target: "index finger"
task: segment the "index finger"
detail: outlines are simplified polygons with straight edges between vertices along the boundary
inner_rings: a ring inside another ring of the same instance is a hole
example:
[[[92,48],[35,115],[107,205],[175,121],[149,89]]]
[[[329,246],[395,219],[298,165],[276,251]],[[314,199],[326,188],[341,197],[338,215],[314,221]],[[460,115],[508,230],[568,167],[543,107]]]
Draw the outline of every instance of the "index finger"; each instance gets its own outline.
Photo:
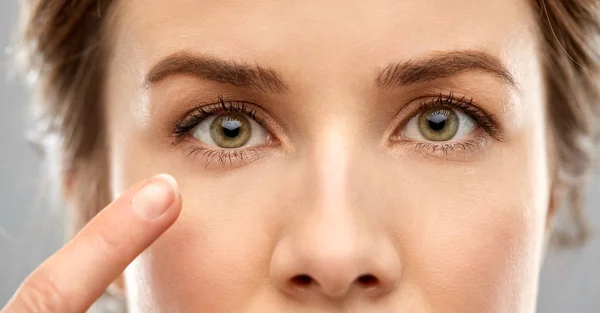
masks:
[[[181,201],[175,180],[169,175],[161,174],[132,187],[104,209],[77,234],[69,243],[48,259],[26,279],[1,313],[31,312],[72,313],[86,311],[124,269],[131,262],[174,223],[181,209]]]

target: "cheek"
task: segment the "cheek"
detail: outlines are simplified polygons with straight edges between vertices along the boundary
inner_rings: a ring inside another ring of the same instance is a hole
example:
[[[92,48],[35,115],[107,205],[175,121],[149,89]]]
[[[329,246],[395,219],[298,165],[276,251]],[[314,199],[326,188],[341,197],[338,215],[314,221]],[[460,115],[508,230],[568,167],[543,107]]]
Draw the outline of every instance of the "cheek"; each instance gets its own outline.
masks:
[[[143,150],[142,146],[131,145],[125,158],[128,165],[120,177],[128,182],[158,171],[171,173],[179,182],[183,202],[183,210],[177,222],[130,266],[127,271],[128,293],[130,305],[148,312],[162,311],[169,307],[186,310],[200,306],[205,312],[240,312],[262,296],[270,297],[271,288],[264,288],[269,282],[267,277],[270,261],[284,215],[280,204],[284,201],[277,195],[285,195],[286,184],[280,183],[277,173],[285,172],[285,165],[269,161],[267,168],[265,163],[245,168],[236,172],[213,174],[203,171],[204,163],[187,158],[179,151],[164,152]],[[136,161],[135,155],[144,155],[143,161]]]
[[[528,299],[533,286],[534,276],[538,271],[537,260],[539,256],[542,236],[542,207],[537,207],[525,200],[513,198],[507,199],[507,193],[473,189],[472,193],[463,191],[460,196],[454,195],[450,196],[437,194],[435,203],[421,203],[421,209],[428,218],[417,218],[421,230],[413,229],[412,242],[406,243],[408,252],[403,259],[406,270],[406,279],[414,283],[416,288],[424,295],[426,302],[434,306],[442,305],[457,308],[463,308],[463,312],[490,312],[497,310],[507,312],[521,312],[514,307],[506,307],[502,310],[504,304],[519,303],[515,296],[521,294],[524,299]],[[478,301],[466,301],[477,297]]]
[[[404,229],[396,230],[405,240],[400,242],[403,253],[404,276],[409,286],[418,291],[428,304],[441,312],[452,308],[462,312],[529,312],[533,308],[542,251],[548,201],[548,178],[543,141],[538,138],[536,128],[519,138],[513,147],[498,148],[490,153],[490,158],[478,164],[432,166],[415,164],[411,170],[412,175],[420,177],[411,188],[412,193],[399,201],[407,206],[404,213],[397,213],[395,219]]]

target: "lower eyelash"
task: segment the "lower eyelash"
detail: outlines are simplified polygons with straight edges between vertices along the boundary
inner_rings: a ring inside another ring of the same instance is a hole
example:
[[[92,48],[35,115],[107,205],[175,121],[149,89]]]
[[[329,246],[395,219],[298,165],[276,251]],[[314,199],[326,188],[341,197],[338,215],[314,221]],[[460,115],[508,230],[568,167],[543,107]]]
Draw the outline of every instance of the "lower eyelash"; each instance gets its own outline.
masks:
[[[473,138],[465,141],[452,143],[445,143],[423,142],[419,142],[415,143],[415,148],[420,149],[427,150],[434,154],[446,155],[450,152],[461,151],[467,151],[479,149],[483,147],[487,143],[487,139],[484,137],[479,137],[477,138]]]
[[[194,145],[185,150],[186,156],[206,161],[205,168],[209,167],[211,163],[215,162],[222,166],[225,165],[234,165],[238,163],[243,164],[249,163],[256,160],[261,157],[261,153],[265,151],[264,147],[259,146],[240,149],[211,149]]]

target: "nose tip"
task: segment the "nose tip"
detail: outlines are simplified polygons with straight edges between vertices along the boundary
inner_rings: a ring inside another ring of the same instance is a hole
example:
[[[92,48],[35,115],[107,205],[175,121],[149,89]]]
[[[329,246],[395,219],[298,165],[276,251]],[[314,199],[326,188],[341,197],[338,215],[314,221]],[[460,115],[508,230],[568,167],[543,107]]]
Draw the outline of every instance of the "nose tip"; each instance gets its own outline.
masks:
[[[359,254],[357,250],[347,250],[345,254],[336,249],[314,248],[299,254],[298,245],[293,247],[283,244],[276,249],[271,268],[271,275],[279,289],[292,296],[302,298],[303,295],[316,295],[332,299],[345,298],[351,293],[377,298],[390,292],[397,284],[400,274],[400,265],[396,258],[389,254],[383,255],[379,253],[371,254],[364,252]]]

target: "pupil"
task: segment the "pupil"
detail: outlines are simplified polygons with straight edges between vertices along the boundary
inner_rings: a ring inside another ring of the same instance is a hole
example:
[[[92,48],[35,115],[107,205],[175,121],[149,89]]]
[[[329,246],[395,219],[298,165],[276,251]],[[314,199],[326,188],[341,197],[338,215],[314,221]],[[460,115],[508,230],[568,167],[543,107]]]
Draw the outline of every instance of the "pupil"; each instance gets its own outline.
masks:
[[[428,118],[428,125],[431,129],[435,131],[439,131],[443,129],[446,123],[447,118],[445,115],[441,114],[433,114],[435,115],[430,115]]]
[[[222,129],[224,135],[231,138],[238,136],[240,132],[241,126],[241,125],[240,121],[232,119],[227,119],[222,121],[221,125]]]

